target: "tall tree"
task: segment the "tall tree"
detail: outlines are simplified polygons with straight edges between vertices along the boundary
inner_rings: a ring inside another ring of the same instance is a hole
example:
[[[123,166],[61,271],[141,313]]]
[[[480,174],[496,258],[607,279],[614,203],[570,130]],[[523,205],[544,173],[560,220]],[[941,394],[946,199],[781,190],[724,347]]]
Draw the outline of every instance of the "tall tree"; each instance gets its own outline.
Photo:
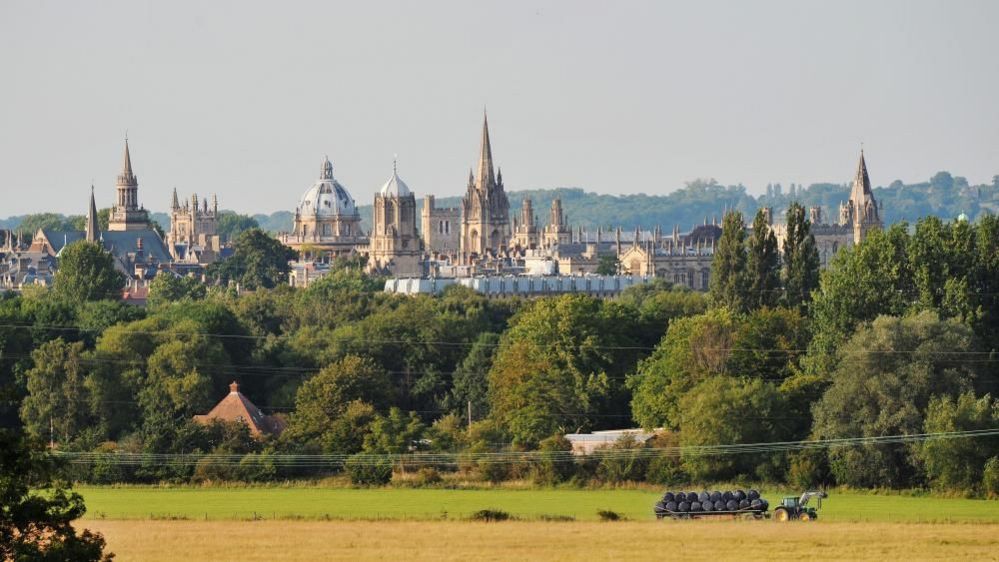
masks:
[[[728,308],[738,312],[746,312],[749,308],[749,285],[746,270],[747,258],[745,241],[746,237],[743,215],[737,211],[730,211],[724,216],[722,233],[715,252],[711,269],[710,294],[714,305]]]
[[[242,232],[236,239],[234,245],[234,256],[224,261],[210,266],[209,275],[224,283],[231,282],[240,283],[242,287],[247,289],[272,288],[287,281],[287,276],[290,270],[289,261],[295,258],[296,252],[256,227]]]
[[[780,264],[777,239],[767,220],[767,216],[764,210],[760,209],[756,214],[748,242],[747,267],[749,299],[751,308],[776,306],[780,299]]]
[[[80,430],[87,425],[88,409],[87,390],[84,380],[86,376],[82,363],[83,342],[67,343],[60,339],[44,343],[32,352],[33,368],[26,373],[28,396],[23,400],[21,412],[25,427],[29,434],[36,438],[51,437],[64,444],[77,437]]]
[[[78,302],[119,298],[125,283],[125,276],[114,268],[114,257],[97,244],[84,241],[77,241],[64,247],[60,253],[58,263],[58,270],[55,276],[54,287],[57,294],[71,301]]]
[[[819,286],[819,256],[814,237],[810,231],[810,224],[803,206],[796,202],[790,205],[787,214],[787,230],[784,246],[784,277],[786,302],[788,306],[801,307],[810,302],[812,292]]]

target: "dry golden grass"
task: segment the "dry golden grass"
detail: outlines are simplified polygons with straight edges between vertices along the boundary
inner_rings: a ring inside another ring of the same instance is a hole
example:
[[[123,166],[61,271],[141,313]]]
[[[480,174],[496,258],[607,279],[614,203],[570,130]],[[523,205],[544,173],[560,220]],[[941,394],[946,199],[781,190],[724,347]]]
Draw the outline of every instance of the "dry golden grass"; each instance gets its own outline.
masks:
[[[836,523],[826,522],[780,524],[767,521],[620,522],[616,523],[519,521],[498,523],[460,522],[362,521],[89,521],[81,525],[103,533],[118,561],[249,561],[378,560],[412,562],[427,560],[631,560],[718,559],[767,560],[805,557],[821,560],[999,560],[999,524]]]

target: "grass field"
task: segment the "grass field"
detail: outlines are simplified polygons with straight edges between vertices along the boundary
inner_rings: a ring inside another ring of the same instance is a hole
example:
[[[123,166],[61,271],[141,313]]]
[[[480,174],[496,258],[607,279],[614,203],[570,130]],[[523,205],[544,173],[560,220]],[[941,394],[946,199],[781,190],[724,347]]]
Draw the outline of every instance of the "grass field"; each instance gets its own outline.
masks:
[[[609,523],[587,522],[511,522],[497,523],[385,521],[90,521],[85,526],[104,533],[118,562],[201,561],[242,561],[384,560],[414,562],[426,560],[679,560],[767,560],[804,557],[817,560],[999,560],[999,524],[941,524],[825,522],[780,524],[754,521],[704,522],[672,522],[640,521]]]
[[[501,509],[523,519],[539,519],[543,516],[570,516],[582,521],[598,519],[597,511],[603,509],[615,511],[634,521],[653,520],[652,507],[660,493],[643,490],[586,490],[564,489],[516,490],[510,489],[458,490],[392,488],[370,489],[328,488],[230,488],[82,487],[77,489],[85,498],[88,509],[86,519],[152,519],[173,518],[197,520],[278,519],[400,519],[423,520],[461,519],[476,511],[487,508]],[[999,523],[999,501],[936,498],[832,492],[823,505],[819,518],[825,521],[931,522],[978,522]],[[764,496],[776,504],[781,494],[764,492]]]

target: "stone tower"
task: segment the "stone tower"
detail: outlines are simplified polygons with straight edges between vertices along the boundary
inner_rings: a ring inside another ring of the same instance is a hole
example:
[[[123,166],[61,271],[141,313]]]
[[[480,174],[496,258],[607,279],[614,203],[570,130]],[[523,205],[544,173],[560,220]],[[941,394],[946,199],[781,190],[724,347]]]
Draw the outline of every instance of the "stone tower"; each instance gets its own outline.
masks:
[[[850,199],[840,207],[840,223],[845,226],[853,226],[853,244],[860,244],[871,229],[882,229],[882,222],[880,217],[879,208],[872,191],[863,151],[862,149],[859,162],[852,186]]]
[[[539,243],[539,234],[534,215],[532,201],[529,197],[525,197],[522,202],[522,207],[519,222],[515,221],[512,244],[521,248],[536,248]]]
[[[478,165],[478,178],[470,171],[466,194],[462,201],[461,234],[461,253],[467,257],[484,255],[488,251],[496,252],[505,247],[511,236],[509,216],[509,203],[504,190],[501,171],[494,172],[487,118],[484,117],[480,155]]]
[[[415,196],[404,182],[398,177],[396,165],[393,163],[393,174],[374,197],[373,226],[370,237],[368,269],[373,272],[387,272],[396,277],[422,277],[422,242],[417,229],[417,221]]]
[[[549,221],[544,230],[543,242],[545,246],[561,245],[570,243],[572,236],[571,230],[566,221],[563,212],[560,199],[556,197],[552,202],[550,213]]]
[[[146,210],[139,206],[137,195],[138,181],[132,170],[128,141],[126,137],[122,168],[121,172],[117,177],[116,186],[117,198],[109,217],[109,231],[143,230],[148,228],[149,220]]]

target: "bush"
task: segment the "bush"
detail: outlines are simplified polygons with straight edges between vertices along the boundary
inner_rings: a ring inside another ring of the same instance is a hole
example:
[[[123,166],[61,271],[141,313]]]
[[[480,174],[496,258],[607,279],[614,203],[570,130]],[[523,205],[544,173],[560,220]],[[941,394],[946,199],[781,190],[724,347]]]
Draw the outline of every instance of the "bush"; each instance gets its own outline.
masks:
[[[501,510],[493,509],[483,509],[472,514],[470,519],[474,521],[484,521],[489,522],[510,520],[514,518],[509,513]]]
[[[200,458],[194,468],[192,479],[196,482],[204,482],[234,480],[236,475],[236,467],[225,460],[213,457],[205,457]],[[219,451],[218,454],[225,454],[225,451]]]
[[[488,460],[478,462],[478,469],[483,479],[492,483],[499,483],[509,478],[510,474],[510,468],[507,462],[502,461],[498,462],[492,462]]]
[[[787,476],[787,482],[797,489],[812,489],[828,482],[830,478],[827,458],[824,450],[806,449],[790,454],[790,466]]]
[[[982,482],[983,492],[988,498],[999,498],[999,457],[993,457],[986,462],[983,473],[983,478]]]
[[[598,510],[598,515],[602,521],[617,521],[625,519],[621,514],[610,510]]]
[[[418,470],[416,477],[416,484],[423,486],[438,484],[443,480],[438,471],[432,467],[425,467]]]
[[[540,441],[538,459],[532,466],[532,477],[535,483],[541,485],[553,485],[567,480],[573,476],[575,465],[571,454],[572,444],[563,435],[556,435]]]
[[[237,471],[238,477],[242,480],[248,482],[261,482],[274,480],[277,475],[277,469],[273,457],[267,453],[259,454],[246,454],[240,461]]]
[[[387,458],[380,455],[362,454],[351,455],[345,463],[344,467],[352,483],[356,485],[375,486],[385,485],[391,481],[393,469],[392,463]]]
[[[600,459],[597,469],[597,476],[605,482],[614,483],[629,481],[640,481],[645,478],[648,466],[648,459],[642,453],[643,445],[636,442],[634,436],[630,434],[624,434],[610,448],[595,451],[594,456]]]

